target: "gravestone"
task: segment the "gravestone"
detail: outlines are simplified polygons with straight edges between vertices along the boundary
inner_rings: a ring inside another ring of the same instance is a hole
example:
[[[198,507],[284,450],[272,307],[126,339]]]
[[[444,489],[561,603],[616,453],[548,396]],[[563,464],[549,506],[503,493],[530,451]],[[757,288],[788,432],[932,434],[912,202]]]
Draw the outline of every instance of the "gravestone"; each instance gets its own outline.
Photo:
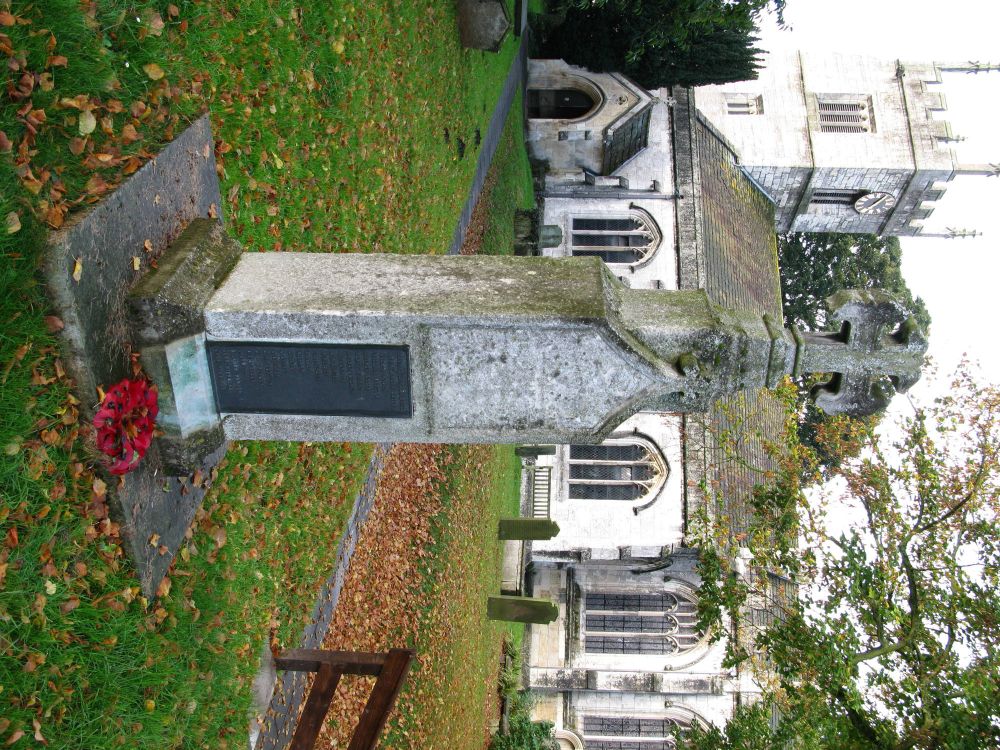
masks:
[[[617,280],[599,259],[280,253],[240,253],[211,220],[196,220],[130,298],[133,325],[148,368],[161,389],[165,451],[183,468],[222,438],[260,440],[565,444],[598,443],[635,411],[702,412],[726,393],[775,385],[785,374],[838,373],[820,402],[853,414],[882,406],[892,378],[901,389],[916,381],[926,343],[898,305],[880,292],[849,292],[832,299],[834,315],[846,324],[840,334],[803,334],[783,329],[767,317],[714,305],[702,290],[669,291],[630,289]]]
[[[498,595],[488,597],[487,608],[487,616],[489,620],[527,623],[534,624],[548,624],[558,619],[558,606],[553,602],[547,599],[506,595]]]
[[[559,532],[559,526],[549,518],[536,518],[519,517],[515,518],[501,518],[498,527],[498,540],[545,540],[554,538]]]
[[[498,53],[511,27],[505,3],[500,0],[458,0],[457,9],[457,20],[461,43],[464,48]]]

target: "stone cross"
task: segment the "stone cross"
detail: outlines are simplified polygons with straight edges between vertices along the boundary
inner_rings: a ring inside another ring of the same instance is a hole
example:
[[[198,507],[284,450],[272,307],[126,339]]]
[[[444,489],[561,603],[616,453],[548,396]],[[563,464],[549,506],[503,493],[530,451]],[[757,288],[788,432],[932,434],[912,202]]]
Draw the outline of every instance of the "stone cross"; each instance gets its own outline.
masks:
[[[895,391],[904,392],[918,380],[927,342],[915,321],[893,297],[881,290],[843,290],[826,299],[833,321],[841,324],[840,332],[796,334],[798,344],[793,374],[821,372],[834,374],[832,380],[813,389],[816,405],[831,414],[866,415],[885,409]]]
[[[184,469],[224,439],[524,443],[598,443],[632,414],[643,409],[681,413],[707,410],[714,400],[736,391],[774,385],[785,373],[838,372],[840,388],[823,403],[851,414],[883,404],[882,392],[873,390],[875,375],[887,374],[902,388],[918,378],[921,340],[913,330],[893,339],[882,331],[901,314],[888,300],[874,293],[851,296],[836,310],[851,328],[845,337],[795,334],[756,314],[717,307],[702,290],[672,291],[630,289],[617,280],[599,259],[280,253],[245,253],[211,220],[195,220],[161,259],[158,270],[141,280],[130,300],[132,326],[147,371],[161,389],[161,450],[169,467]]]

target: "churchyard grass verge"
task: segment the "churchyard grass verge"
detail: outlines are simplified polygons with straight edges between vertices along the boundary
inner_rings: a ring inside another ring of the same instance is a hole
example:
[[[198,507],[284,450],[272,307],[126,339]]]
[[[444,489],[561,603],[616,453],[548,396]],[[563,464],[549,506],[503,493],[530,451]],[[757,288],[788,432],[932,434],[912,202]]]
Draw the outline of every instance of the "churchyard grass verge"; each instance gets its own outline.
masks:
[[[400,716],[393,721],[385,738],[385,746],[482,748],[489,724],[497,718],[498,697],[496,690],[505,633],[515,633],[518,643],[523,632],[523,625],[490,621],[486,617],[486,597],[499,592],[501,542],[496,538],[499,517],[519,515],[520,489],[520,463],[510,446],[452,446],[441,491],[442,509],[431,521],[432,540],[420,576],[426,604],[418,614],[421,622],[415,646],[422,662],[411,673],[410,682],[400,702]],[[411,744],[405,737],[419,729],[428,744]]]
[[[519,92],[515,97],[492,163],[485,180],[480,200],[474,211],[463,252],[474,251],[481,254],[511,254],[514,242],[514,214],[519,209],[528,209],[534,207],[534,193],[531,168],[524,144],[522,96]]]
[[[153,156],[203,110],[211,114],[227,226],[248,250],[444,252],[476,166],[476,130],[484,131],[517,42],[510,38],[499,56],[459,49],[452,2],[333,2],[319,9],[286,1],[135,3],[53,0],[17,6],[0,1],[0,53],[6,60],[8,92],[0,97],[0,608],[0,743],[45,739],[53,747],[243,747],[251,678],[269,628],[283,643],[295,643],[328,571],[371,451],[363,446],[260,443],[234,446],[214,477],[194,476],[188,481],[214,484],[160,596],[146,601],[118,542],[119,528],[108,515],[106,479],[94,473],[94,453],[55,343],[62,321],[51,315],[37,272],[48,231],[105,195]]]

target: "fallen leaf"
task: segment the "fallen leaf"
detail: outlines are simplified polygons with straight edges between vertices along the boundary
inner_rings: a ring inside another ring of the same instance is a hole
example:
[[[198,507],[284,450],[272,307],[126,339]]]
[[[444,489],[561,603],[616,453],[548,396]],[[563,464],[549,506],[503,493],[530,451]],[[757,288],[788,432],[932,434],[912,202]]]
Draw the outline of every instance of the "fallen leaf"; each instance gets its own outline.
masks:
[[[47,67],[64,67],[68,65],[68,60],[65,56],[61,55],[54,55],[49,57],[47,63]]]
[[[132,267],[134,271],[139,271],[141,266],[141,262],[139,256],[132,256]]]
[[[151,712],[155,710],[155,702],[151,699],[147,699],[145,702],[145,708],[147,712]]]
[[[4,131],[0,130],[0,152],[7,152],[11,151],[13,145]]]
[[[135,127],[130,122],[122,128],[122,138],[125,143],[132,143],[140,139]]]
[[[47,224],[56,229],[60,228],[62,226],[64,219],[64,210],[60,207],[54,206],[47,211],[45,220]]]
[[[81,601],[79,597],[75,596],[70,597],[58,607],[63,614],[68,614],[80,606]]]
[[[79,283],[81,279],[82,275],[83,267],[82,259],[76,257],[72,273],[73,280]]]
[[[55,594],[57,589],[56,584],[51,580],[46,580],[44,587],[46,594],[50,595],[50,596]]]
[[[38,742],[47,745],[48,743],[45,737],[41,733],[41,726],[40,722],[36,719],[32,719],[32,723],[34,730],[34,739]]]
[[[18,729],[13,732],[7,740],[5,744],[8,746],[12,745],[22,738],[24,735],[24,730]],[[31,670],[27,669],[24,671],[34,671],[34,665]]]
[[[5,11],[0,11],[0,25],[9,27],[15,25],[17,19],[9,11],[3,10]]]
[[[148,542],[150,546],[155,547],[158,545],[160,537],[158,533],[154,533],[149,536]]]
[[[21,229],[21,225],[19,215],[16,211],[10,211],[6,217],[6,230],[9,235],[17,232]]]
[[[172,583],[169,577],[165,576],[161,581],[157,589],[157,596],[163,597],[168,595],[171,589]]]
[[[49,315],[44,317],[44,322],[47,329],[50,333],[58,332],[64,328],[64,322],[58,317],[54,315]]]
[[[95,496],[99,497],[103,497],[106,493],[106,483],[99,478],[95,477],[92,484],[92,489]]]
[[[143,66],[143,70],[150,79],[155,81],[164,77],[165,73],[161,67],[156,63],[149,63]]]
[[[71,153],[78,156],[83,152],[87,141],[84,139],[77,137],[73,137],[69,142],[68,146]]]
[[[153,36],[159,36],[162,34],[165,24],[160,14],[148,8],[143,11],[142,17],[144,22],[148,29],[149,34]]]
[[[96,129],[97,121],[92,111],[85,110],[81,112],[79,119],[79,133],[82,135],[87,135],[91,133]]]

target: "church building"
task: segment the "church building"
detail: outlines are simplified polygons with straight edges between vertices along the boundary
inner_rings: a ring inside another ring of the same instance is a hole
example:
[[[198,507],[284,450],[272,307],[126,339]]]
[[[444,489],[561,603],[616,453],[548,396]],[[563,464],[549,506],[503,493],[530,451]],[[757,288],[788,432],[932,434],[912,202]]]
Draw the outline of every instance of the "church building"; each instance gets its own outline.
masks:
[[[783,319],[775,231],[840,232],[915,235],[959,167],[949,146],[950,128],[934,114],[945,108],[938,67],[856,57],[803,53],[770,56],[758,80],[701,88],[646,91],[621,75],[592,73],[557,60],[530,61],[526,98],[528,147],[533,158],[547,163],[542,201],[544,256],[599,256],[626,285],[652,289],[703,289],[717,304]],[[525,681],[536,697],[535,718],[554,722],[560,748],[595,750],[669,750],[678,730],[693,723],[722,725],[741,702],[752,701],[757,690],[751,676],[723,666],[724,642],[710,643],[697,627],[697,519],[704,514],[726,514],[738,548],[752,491],[770,465],[764,442],[779,433],[780,411],[766,392],[720,400],[706,416],[640,412],[621,425],[601,446],[567,445],[544,448],[525,460],[522,505],[527,515],[552,518],[561,530],[553,539],[532,542],[525,558],[523,592],[558,603],[559,618],[551,624],[527,626]],[[774,571],[757,571],[749,624],[765,624],[795,585]],[[751,633],[729,633],[750,643]]]

